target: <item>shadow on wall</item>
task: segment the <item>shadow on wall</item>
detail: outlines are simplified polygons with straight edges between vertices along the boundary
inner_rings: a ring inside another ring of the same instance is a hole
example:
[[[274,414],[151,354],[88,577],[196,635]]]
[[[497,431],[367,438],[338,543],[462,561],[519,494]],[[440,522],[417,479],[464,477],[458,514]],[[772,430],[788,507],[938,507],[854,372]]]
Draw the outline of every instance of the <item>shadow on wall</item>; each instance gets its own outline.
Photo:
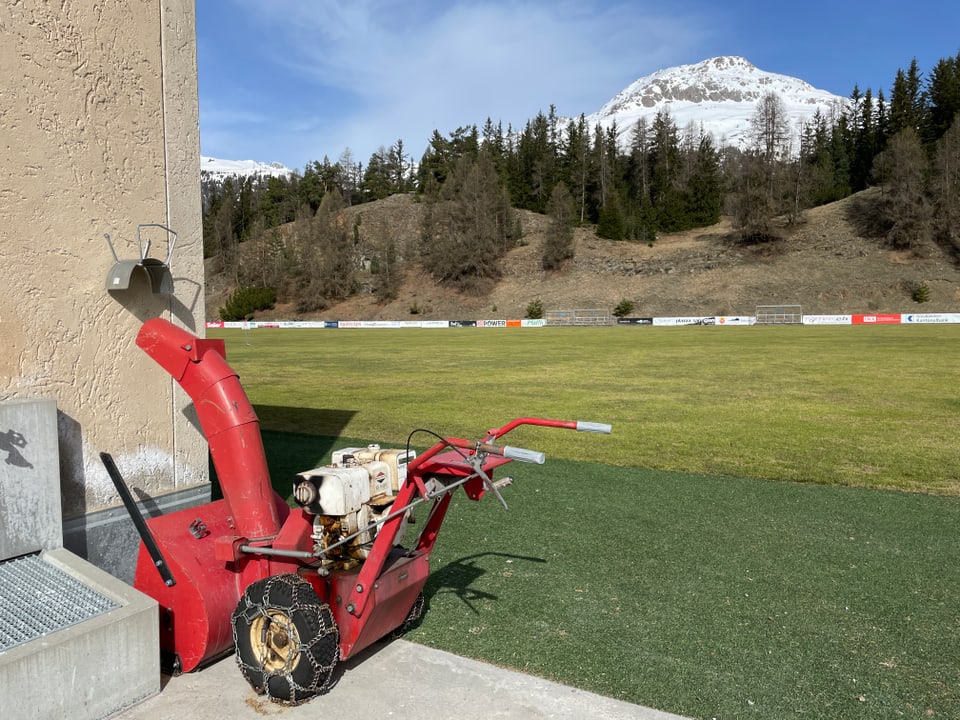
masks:
[[[0,453],[6,453],[5,464],[24,468],[33,469],[33,464],[28,461],[21,452],[21,449],[25,448],[27,444],[27,439],[19,432],[11,429],[4,433],[0,433]]]
[[[162,316],[168,310],[184,327],[193,333],[197,332],[195,310],[201,296],[203,285],[189,278],[175,278],[174,283],[182,287],[186,286],[190,289],[180,294],[189,295],[188,303],[184,303],[177,294],[155,294],[147,271],[133,273],[130,278],[129,288],[122,290],[110,290],[108,294],[142,323],[154,318]]]
[[[60,467],[62,512],[64,518],[86,514],[86,498],[84,488],[85,483],[82,444],[82,432],[80,423],[58,408],[57,413],[57,425]],[[73,482],[63,480],[68,478],[76,479]]]
[[[350,440],[342,437],[342,432],[356,412],[352,410],[335,410],[255,405],[254,409],[260,421],[265,454],[272,485],[279,495],[292,502],[293,477],[298,473],[329,463],[333,451],[343,446],[365,444],[376,440]],[[210,468],[213,500],[222,498],[219,480],[211,461]]]
[[[106,288],[109,295],[142,322],[160,316],[167,310],[189,330],[196,333],[196,309],[203,290],[203,284],[188,277],[172,278],[171,271],[176,250],[182,254],[183,248],[196,244],[190,241],[184,245],[176,245],[177,233],[160,224],[146,223],[137,226],[135,248],[129,243],[119,243],[120,251],[107,233],[105,237],[115,262],[108,273]],[[158,248],[166,242],[166,259],[151,256],[151,242]],[[181,301],[179,295],[187,296],[188,303]],[[181,290],[178,296],[175,289],[178,283]]]

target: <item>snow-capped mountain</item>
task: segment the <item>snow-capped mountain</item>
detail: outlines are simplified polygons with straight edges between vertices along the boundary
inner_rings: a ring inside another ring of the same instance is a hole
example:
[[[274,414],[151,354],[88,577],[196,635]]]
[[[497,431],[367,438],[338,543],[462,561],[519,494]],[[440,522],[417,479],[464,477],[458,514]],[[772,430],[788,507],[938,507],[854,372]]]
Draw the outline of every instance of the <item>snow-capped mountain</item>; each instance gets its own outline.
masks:
[[[243,177],[252,176],[271,177],[289,177],[293,171],[278,162],[267,163],[251,160],[233,161],[204,156],[201,156],[200,172],[202,180],[213,180],[221,182],[228,177]]]
[[[591,130],[598,124],[607,128],[616,120],[621,147],[628,148],[633,128],[642,116],[650,126],[659,111],[668,111],[677,128],[683,132],[690,125],[697,134],[701,128],[713,136],[716,146],[746,146],[750,144],[751,121],[756,114],[758,103],[767,93],[775,93],[783,103],[794,136],[793,153],[798,149],[797,139],[803,123],[811,121],[818,111],[831,123],[849,102],[846,98],[816,88],[800,79],[759,69],[742,56],[720,56],[694,64],[664,69],[636,80],[606,103],[600,110],[584,116]],[[221,182],[228,177],[262,176],[289,177],[294,171],[277,162],[267,163],[252,160],[234,161],[201,156],[201,179]],[[558,118],[558,130],[564,131],[571,118]]]
[[[640,118],[645,117],[649,126],[659,111],[666,110],[681,132],[691,123],[712,135],[717,145],[739,146],[749,142],[751,120],[756,112],[758,102],[768,93],[773,92],[781,98],[796,138],[802,123],[812,120],[818,110],[829,122],[847,102],[845,98],[815,88],[803,80],[761,70],[742,57],[730,56],[712,58],[693,65],[684,65],[655,72],[634,82],[615,96],[598,111],[585,117],[591,128],[598,123],[605,127],[616,121],[621,141],[625,146],[629,141],[631,132]]]

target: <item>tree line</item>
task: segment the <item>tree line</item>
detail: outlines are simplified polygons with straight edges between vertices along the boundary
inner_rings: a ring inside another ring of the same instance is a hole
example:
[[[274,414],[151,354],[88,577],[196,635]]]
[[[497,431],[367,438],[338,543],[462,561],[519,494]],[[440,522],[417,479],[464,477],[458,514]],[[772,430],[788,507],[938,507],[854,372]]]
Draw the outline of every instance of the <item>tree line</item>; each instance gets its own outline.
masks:
[[[572,227],[593,224],[599,238],[652,243],[660,233],[714,225],[724,213],[730,215],[742,242],[770,242],[778,237],[779,222],[799,222],[805,209],[837,200],[876,184],[885,189],[870,213],[872,230],[896,247],[915,249],[936,241],[960,251],[957,223],[960,213],[960,56],[942,59],[924,76],[915,61],[895,75],[889,102],[882,91],[855,87],[845,105],[793,129],[781,98],[769,93],[757,104],[746,145],[718,147],[713,137],[694,124],[679,128],[666,109],[622,135],[616,124],[590,127],[583,116],[561,122],[552,106],[519,129],[492,122],[459,128],[445,135],[435,130],[418,162],[400,140],[373,153],[364,167],[347,149],[335,163],[325,157],[286,178],[248,178],[203,183],[204,256],[217,258],[236,286],[272,286],[282,300],[292,294],[303,312],[349,295],[355,289],[361,228],[335,220],[342,209],[400,193],[415,193],[424,206],[418,247],[401,247],[389,238],[369,266],[381,299],[395,297],[403,267],[417,262],[439,281],[481,292],[499,277],[499,259],[522,239],[514,208],[548,214],[550,223],[542,259],[545,271],[557,270],[573,256]],[[261,238],[263,268],[240,268],[239,244]],[[291,248],[278,229],[296,220],[308,249]]]

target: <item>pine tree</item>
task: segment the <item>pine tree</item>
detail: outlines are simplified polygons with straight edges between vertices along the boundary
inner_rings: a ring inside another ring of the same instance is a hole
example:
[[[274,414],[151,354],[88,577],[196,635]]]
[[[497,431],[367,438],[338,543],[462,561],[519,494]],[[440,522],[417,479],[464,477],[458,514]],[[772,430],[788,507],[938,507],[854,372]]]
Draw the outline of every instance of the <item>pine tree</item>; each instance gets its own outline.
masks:
[[[396,298],[402,285],[403,275],[403,268],[398,256],[395,239],[388,232],[383,249],[378,253],[375,276],[377,280],[377,296],[379,302],[384,303]]]
[[[573,200],[566,186],[562,181],[554,186],[548,207],[548,214],[550,221],[546,234],[542,259],[542,269],[549,271],[561,268],[563,264],[574,256],[573,239]]]
[[[612,189],[607,195],[605,206],[601,208],[596,229],[597,236],[604,239],[619,241],[625,239],[624,221],[617,192]]]
[[[701,129],[696,148],[691,159],[691,171],[686,184],[686,213],[688,227],[702,227],[712,225],[719,221],[722,207],[722,184],[719,154],[714,147],[712,137]]]
[[[922,77],[915,57],[905,74],[902,69],[898,70],[893,85],[890,104],[890,134],[894,135],[907,128],[919,131],[923,114]]]
[[[589,169],[589,143],[587,134],[585,117],[582,113],[576,121],[572,120],[568,123],[561,163],[562,169],[561,177],[571,192],[575,203],[578,223],[582,223],[586,220],[588,179]]]
[[[323,163],[315,161],[308,162],[306,166],[298,187],[298,202],[301,207],[308,206],[311,217],[319,207],[329,181],[329,175],[327,170],[330,161],[325,157]]]
[[[859,91],[856,87],[853,98],[854,103],[849,122],[851,146],[850,185],[854,192],[864,189],[867,185],[873,160],[878,151],[876,140],[876,126],[874,116],[874,104],[872,90],[868,88],[863,95],[859,95]]]
[[[364,201],[380,200],[387,197],[395,191],[395,171],[392,166],[390,154],[382,144],[370,157],[363,175],[362,186],[362,197]]]
[[[936,142],[954,123],[960,111],[960,54],[955,58],[941,59],[935,66],[927,79],[925,94],[927,102],[927,112],[924,119],[922,139],[928,144]]]
[[[403,140],[399,139],[388,149],[387,166],[390,182],[391,192],[396,193],[407,192],[410,188],[411,178],[408,172],[409,167]]]
[[[685,226],[684,213],[684,202],[680,189],[681,159],[678,128],[667,110],[657,112],[651,127],[650,164],[650,179],[651,201],[656,212],[658,229],[669,231],[680,229]]]

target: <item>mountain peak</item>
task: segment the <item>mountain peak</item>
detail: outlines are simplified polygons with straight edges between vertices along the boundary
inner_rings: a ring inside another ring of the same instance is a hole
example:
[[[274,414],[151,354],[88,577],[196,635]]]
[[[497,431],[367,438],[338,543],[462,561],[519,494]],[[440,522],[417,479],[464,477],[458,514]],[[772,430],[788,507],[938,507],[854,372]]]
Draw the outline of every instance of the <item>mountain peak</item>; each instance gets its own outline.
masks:
[[[267,163],[253,160],[225,160],[201,155],[201,162],[200,166],[201,178],[222,181],[229,177],[236,177],[241,178],[250,176],[271,177],[289,177],[293,171],[278,162]]]
[[[608,125],[615,120],[622,136],[626,136],[642,117],[650,122],[659,111],[667,110],[680,129],[692,122],[701,126],[718,141],[735,144],[746,137],[757,102],[772,91],[784,102],[791,124],[797,125],[812,118],[818,110],[827,115],[843,104],[845,99],[814,87],[800,79],[759,69],[745,58],[738,56],[719,56],[696,63],[661,70],[637,80],[615,96],[598,111],[587,118],[592,123]]]

